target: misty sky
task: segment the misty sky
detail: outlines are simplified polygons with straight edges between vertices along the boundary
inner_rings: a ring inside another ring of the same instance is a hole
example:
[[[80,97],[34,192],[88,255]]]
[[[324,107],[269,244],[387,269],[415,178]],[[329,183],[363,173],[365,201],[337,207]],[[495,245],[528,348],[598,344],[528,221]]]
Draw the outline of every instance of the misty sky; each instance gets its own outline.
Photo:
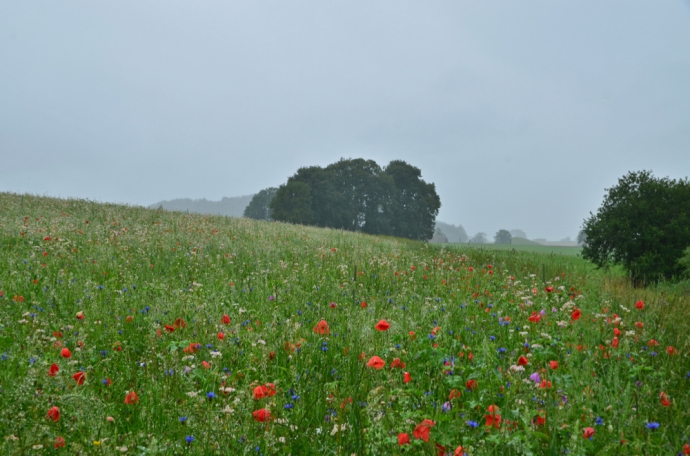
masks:
[[[221,1],[180,1],[6,1],[0,3],[0,190],[146,205],[162,200],[183,197],[215,199],[248,194],[283,183],[301,166],[326,165],[344,157],[375,159],[381,166],[399,158],[421,168],[424,179],[435,183],[442,202],[439,220],[463,225],[470,235],[483,230],[491,239],[498,229],[522,228],[530,238],[574,238],[585,217],[600,206],[605,190],[630,170],[650,169],[658,176],[690,176],[690,0],[464,1]]]

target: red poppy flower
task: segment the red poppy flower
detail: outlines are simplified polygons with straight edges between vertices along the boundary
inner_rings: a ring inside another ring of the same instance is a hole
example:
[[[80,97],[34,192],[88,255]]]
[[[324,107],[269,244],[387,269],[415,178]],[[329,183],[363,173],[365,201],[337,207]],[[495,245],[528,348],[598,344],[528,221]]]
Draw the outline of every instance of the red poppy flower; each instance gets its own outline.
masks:
[[[59,421],[60,417],[60,411],[58,407],[54,406],[48,410],[47,414],[47,418],[55,422]]]
[[[181,329],[185,327],[186,327],[186,323],[182,318],[178,318],[174,321],[173,326],[176,329]]]
[[[133,404],[138,403],[139,399],[137,395],[134,391],[129,391],[131,392],[128,392],[124,400],[125,405],[126,404]]]
[[[53,334],[54,337],[58,338],[62,338],[63,336],[63,334],[59,331],[54,331]]]
[[[80,311],[76,313],[75,317],[79,320],[83,320],[85,317],[85,315],[83,311]]]
[[[671,404],[671,403],[668,396],[665,392],[662,391],[660,394],[660,401],[661,405],[665,407],[669,407]]]
[[[399,433],[398,436],[398,445],[402,446],[403,445],[410,444],[410,438],[409,434],[405,433]]]
[[[690,444],[685,444],[683,447],[683,454],[686,455],[690,455]]]
[[[217,334],[217,338],[220,340],[224,340],[225,336],[226,335],[222,332],[220,332]]]
[[[550,293],[554,291],[554,287],[552,286],[546,286],[544,290],[548,293]]]
[[[644,325],[642,322],[635,322],[635,324],[634,324],[636,328],[641,329],[639,330],[643,329]]]
[[[400,360],[399,358],[395,358],[392,362],[390,366],[392,368],[404,368],[406,367],[405,363]]]
[[[413,432],[414,439],[420,439],[428,443],[430,430],[435,424],[434,422],[428,419],[426,419],[416,426]]]
[[[171,325],[167,325],[167,323],[164,327],[165,331],[171,333],[175,331],[175,327]]]
[[[595,432],[594,428],[591,427],[587,427],[583,429],[583,436],[584,438],[589,439],[593,436]]]
[[[192,354],[196,352],[201,346],[202,345],[197,342],[193,342],[183,349],[184,354],[185,353],[190,353]]]
[[[538,387],[541,389],[549,389],[552,387],[552,383],[551,382],[546,380],[542,380]]]
[[[408,373],[410,372],[405,372],[403,377],[403,381],[405,384],[410,382],[412,379],[410,374]]]
[[[572,320],[575,321],[579,320],[581,316],[581,311],[578,309],[577,309],[572,312],[571,317]]]
[[[386,364],[384,360],[377,356],[372,356],[368,362],[367,363],[367,367],[372,367],[378,370],[382,369]]]
[[[460,391],[456,389],[452,389],[450,392],[449,396],[449,400],[453,400],[453,399],[461,397],[461,391]]]
[[[553,370],[554,370],[558,369],[559,365],[560,364],[556,361],[550,361],[549,363],[549,367]]]
[[[376,324],[375,329],[379,331],[385,331],[389,329],[390,328],[390,324],[386,321],[382,319]]]
[[[206,361],[202,361],[202,363],[201,363],[204,368],[205,369],[209,369],[211,367],[209,363]]]
[[[75,381],[77,384],[78,385],[83,385],[84,382],[86,377],[85,373],[80,371],[76,373],[72,376]]]
[[[60,355],[64,358],[68,359],[71,357],[71,353],[69,349],[67,348],[63,348],[60,353]]]
[[[619,344],[619,340],[618,337],[614,337],[611,344],[613,348],[618,348]]]
[[[520,356],[518,360],[518,364],[522,366],[529,364],[529,360],[524,356]]]
[[[50,367],[48,372],[48,376],[53,377],[57,376],[56,375],[59,371],[59,366],[55,363],[53,363]]]
[[[641,300],[640,300],[636,302],[635,306],[638,310],[642,310],[644,307],[644,302]]]
[[[534,310],[528,320],[534,323],[538,323],[541,319],[541,315],[535,311]]]
[[[471,379],[466,382],[466,387],[471,391],[472,391],[477,388],[478,385],[476,380],[475,379]]]
[[[224,314],[221,319],[221,322],[224,324],[228,325],[232,322],[231,321],[230,317],[226,314]]]
[[[322,320],[317,323],[313,329],[314,332],[321,335],[326,334],[330,334],[330,330],[328,324],[325,320]]]
[[[621,335],[621,331],[617,328],[614,328],[614,336],[619,337]]]
[[[668,346],[666,349],[667,354],[670,355],[676,355],[677,353],[677,349],[672,346]]]
[[[54,447],[56,449],[58,449],[64,447],[66,443],[64,438],[60,436],[56,437]]]
[[[488,413],[485,417],[486,420],[485,425],[487,427],[494,427],[498,429],[500,427],[501,417],[498,413],[499,409],[496,405],[490,405],[488,408],[489,415]]]
[[[653,346],[657,346],[659,345],[658,342],[653,339],[652,339],[648,342],[648,346],[653,347]]]
[[[533,418],[532,423],[533,425],[537,426],[541,426],[545,424],[546,420],[545,418],[540,415],[537,415]]]
[[[409,333],[410,337],[411,340],[415,340],[416,339],[416,335],[414,331],[410,331]]]
[[[455,450],[453,454],[453,456],[462,456],[465,454],[462,446],[458,446]]]
[[[266,422],[270,420],[271,419],[271,415],[269,410],[267,409],[260,409],[254,412],[253,413],[253,417],[255,421],[260,422]]]
[[[266,383],[268,384],[257,386],[253,391],[253,396],[255,400],[261,399],[261,398],[274,396],[276,393],[275,385],[272,383]]]
[[[363,300],[360,304],[362,308],[367,308],[368,306],[368,304],[364,301]]]

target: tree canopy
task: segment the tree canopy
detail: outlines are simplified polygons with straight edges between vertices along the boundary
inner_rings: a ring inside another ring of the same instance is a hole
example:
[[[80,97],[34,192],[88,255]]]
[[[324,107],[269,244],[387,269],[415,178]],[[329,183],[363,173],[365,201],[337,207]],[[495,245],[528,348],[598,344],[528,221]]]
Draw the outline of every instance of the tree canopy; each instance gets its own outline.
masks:
[[[497,244],[511,244],[512,239],[512,235],[511,234],[508,230],[502,229],[495,234],[494,241]]]
[[[400,160],[392,161],[383,169],[374,160],[355,159],[343,159],[324,168],[316,166],[301,168],[280,187],[270,205],[276,220],[378,234],[384,234],[426,241],[433,236],[435,220],[441,204],[433,183],[426,183],[421,177],[421,170]],[[296,183],[305,185],[297,193]],[[299,216],[293,214],[296,210],[300,212]]]
[[[583,232],[585,243],[582,252],[583,257],[602,267],[611,264],[618,264],[623,266],[635,283],[641,284],[680,276],[684,269],[679,262],[685,249],[690,245],[690,182],[686,180],[672,180],[668,178],[655,178],[650,171],[632,172],[619,179],[618,184],[608,190],[600,209],[584,221]]]
[[[272,220],[272,212],[270,206],[271,202],[275,196],[277,189],[272,187],[262,190],[254,196],[244,211],[244,217],[260,220]]]

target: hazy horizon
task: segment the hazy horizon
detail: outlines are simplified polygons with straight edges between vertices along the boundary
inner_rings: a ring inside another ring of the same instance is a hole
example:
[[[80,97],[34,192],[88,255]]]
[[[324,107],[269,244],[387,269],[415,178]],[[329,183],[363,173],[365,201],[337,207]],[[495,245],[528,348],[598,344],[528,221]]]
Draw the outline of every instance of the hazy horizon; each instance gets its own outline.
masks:
[[[211,1],[200,4],[160,1],[103,3],[6,2],[0,5],[0,178],[0,190],[148,206],[159,201],[186,198],[211,200],[251,194],[283,183],[302,166],[327,165],[343,157],[373,159],[382,166],[397,158],[420,168],[425,181],[435,183],[442,203],[438,220],[463,226],[469,235],[484,231],[491,240],[498,229],[523,229],[530,238],[574,239],[585,217],[598,209],[606,190],[628,171],[651,169],[659,177],[685,178],[690,172],[690,0],[553,3],[545,0],[503,4],[389,1],[326,3],[310,1],[248,3]]]

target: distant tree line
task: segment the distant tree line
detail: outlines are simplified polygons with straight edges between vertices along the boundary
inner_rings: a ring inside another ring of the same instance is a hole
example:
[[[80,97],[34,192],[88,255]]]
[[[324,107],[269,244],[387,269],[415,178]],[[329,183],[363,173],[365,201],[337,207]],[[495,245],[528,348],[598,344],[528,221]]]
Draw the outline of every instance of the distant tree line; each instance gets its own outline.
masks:
[[[401,237],[419,240],[428,240],[433,236],[436,217],[440,207],[440,200],[433,183],[426,183],[421,177],[421,170],[401,160],[393,160],[383,169],[375,161],[360,159],[342,159],[324,168],[317,166],[301,168],[277,189],[269,188],[256,195],[245,211],[245,216],[258,219],[269,219],[286,222]]]

